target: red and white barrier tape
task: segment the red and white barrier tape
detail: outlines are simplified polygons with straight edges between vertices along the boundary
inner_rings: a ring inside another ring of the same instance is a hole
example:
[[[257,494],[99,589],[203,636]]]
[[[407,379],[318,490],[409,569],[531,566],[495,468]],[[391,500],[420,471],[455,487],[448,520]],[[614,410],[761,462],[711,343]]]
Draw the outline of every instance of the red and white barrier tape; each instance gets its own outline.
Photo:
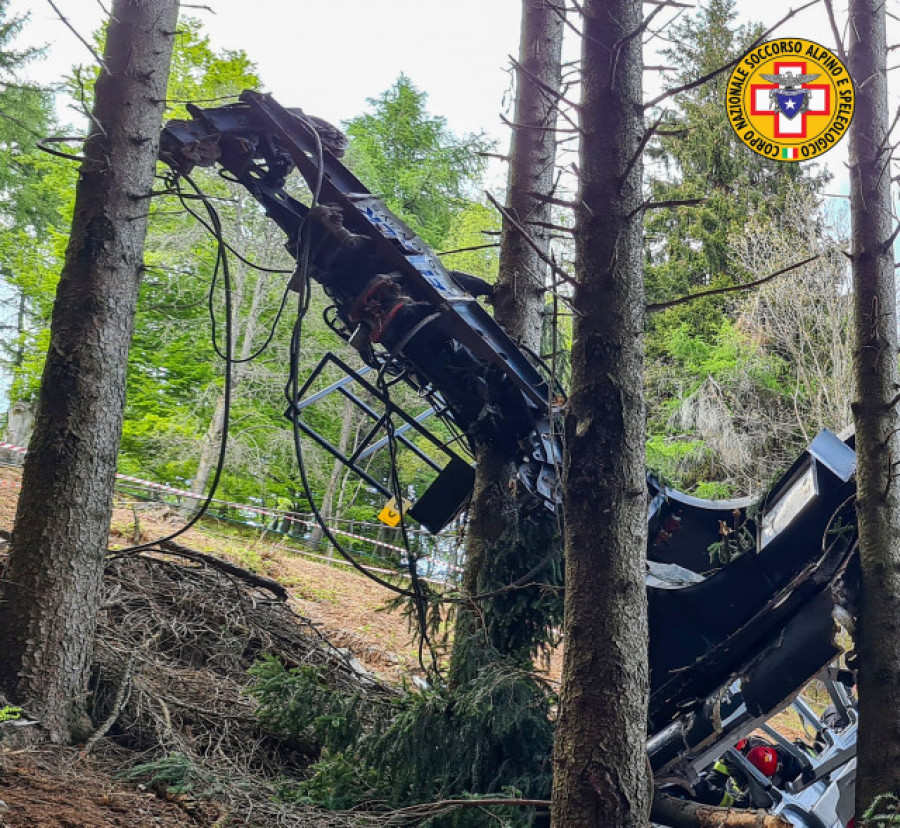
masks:
[[[294,523],[312,528],[317,527],[316,523],[295,517],[289,513],[213,498],[211,502],[253,513],[270,517],[276,517]],[[124,474],[116,473],[116,479],[133,483],[147,488],[196,500],[203,500],[205,496],[194,494],[189,491]],[[399,553],[407,553],[406,548],[377,541],[375,539],[344,531],[340,529],[328,527],[333,534],[369,543],[378,548],[393,550]],[[26,455],[27,449],[10,443],[0,442],[0,448]],[[19,485],[13,482],[0,481],[0,485]]]

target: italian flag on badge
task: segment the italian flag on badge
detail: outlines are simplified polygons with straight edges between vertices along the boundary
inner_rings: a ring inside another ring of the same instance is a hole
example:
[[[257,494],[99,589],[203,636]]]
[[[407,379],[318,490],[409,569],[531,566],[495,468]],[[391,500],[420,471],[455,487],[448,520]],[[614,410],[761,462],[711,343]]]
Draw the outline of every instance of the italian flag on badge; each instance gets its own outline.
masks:
[[[799,157],[799,152],[798,148],[794,147],[781,147],[781,158],[784,160],[797,160]]]

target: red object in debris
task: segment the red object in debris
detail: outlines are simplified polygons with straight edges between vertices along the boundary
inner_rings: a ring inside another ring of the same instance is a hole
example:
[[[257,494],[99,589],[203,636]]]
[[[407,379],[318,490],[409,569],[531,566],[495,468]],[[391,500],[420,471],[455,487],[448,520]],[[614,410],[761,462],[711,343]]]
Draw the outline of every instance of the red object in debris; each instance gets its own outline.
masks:
[[[763,774],[768,777],[772,777],[776,772],[778,764],[778,757],[774,748],[765,746],[756,746],[749,751],[747,755],[747,760]]]

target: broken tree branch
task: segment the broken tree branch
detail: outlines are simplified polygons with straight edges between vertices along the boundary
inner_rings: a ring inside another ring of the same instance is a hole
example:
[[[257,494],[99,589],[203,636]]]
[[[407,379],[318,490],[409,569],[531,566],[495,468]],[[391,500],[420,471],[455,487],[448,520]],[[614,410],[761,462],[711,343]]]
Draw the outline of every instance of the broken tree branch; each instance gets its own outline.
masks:
[[[790,824],[778,816],[767,814],[765,812],[747,809],[731,809],[705,805],[687,800],[683,800],[657,793],[654,797],[651,812],[651,819],[674,828],[790,828]]]
[[[205,553],[194,550],[172,541],[161,541],[158,545],[164,552],[196,562],[201,563],[213,569],[237,578],[255,586],[273,593],[282,601],[287,601],[289,597],[287,589],[281,584],[273,579],[249,571],[239,566]]]
[[[684,296],[665,302],[648,304],[645,310],[649,313],[657,312],[702,298],[717,295],[721,295],[734,292],[745,291],[757,287],[770,281],[779,276],[806,265],[819,258],[818,254],[799,262],[788,266],[757,280],[742,284],[706,290]]]
[[[108,74],[110,74],[108,67],[102,58],[93,47],[77,30],[52,0],[46,0],[56,13],[60,20],[90,52],[101,68]]]
[[[498,202],[489,191],[485,191],[486,196],[490,202],[498,211],[501,215],[522,237],[526,242],[551,269],[554,275],[558,276],[561,280],[573,286],[577,285],[576,279],[559,267],[553,259],[545,254],[524,227],[511,215],[509,211]]]
[[[629,161],[624,172],[620,178],[623,188],[634,166],[642,156],[647,144],[651,139],[661,124],[665,116],[663,111],[651,126],[646,129],[638,146]],[[664,7],[658,6],[657,10]]]
[[[833,4],[832,0],[824,0],[827,14],[834,38],[835,38],[836,50],[841,61],[844,65],[849,67],[849,62],[844,48],[843,41],[838,28],[833,8]]]
[[[696,198],[692,199],[677,199],[654,202],[648,199],[636,208],[629,216],[630,218],[643,211],[654,209],[660,209],[689,206],[697,206],[705,201],[705,198]]]

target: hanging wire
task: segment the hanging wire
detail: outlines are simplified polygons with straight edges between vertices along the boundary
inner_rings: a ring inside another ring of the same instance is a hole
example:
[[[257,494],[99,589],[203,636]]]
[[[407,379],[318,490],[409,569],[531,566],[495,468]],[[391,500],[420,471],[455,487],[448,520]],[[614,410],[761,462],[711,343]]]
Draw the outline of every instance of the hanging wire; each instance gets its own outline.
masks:
[[[420,577],[418,571],[418,554],[413,552],[411,548],[405,514],[403,493],[398,474],[397,443],[393,422],[390,413],[390,385],[397,382],[402,377],[402,373],[391,382],[388,382],[386,376],[388,368],[395,360],[395,354],[420,330],[438,314],[423,319],[393,350],[391,354],[381,365],[376,380],[376,386],[384,397],[386,405],[386,414],[384,421],[389,450],[391,487],[400,516],[401,544],[406,551],[407,567],[412,588],[417,623],[420,631],[418,646],[418,661],[424,672],[440,675],[436,652],[428,632],[428,596],[429,590]],[[424,650],[427,645],[431,662],[431,671],[424,665]]]
[[[245,364],[253,361],[266,351],[273,340],[280,320],[287,304],[289,293],[289,287],[285,285],[279,307],[265,340],[256,351],[244,358],[227,357],[220,347],[218,341],[217,324],[213,301],[218,269],[214,273],[208,300],[212,331],[211,342],[215,352],[222,360],[229,360],[234,365]],[[228,251],[234,251],[223,238],[221,221],[216,213],[216,222],[206,223],[188,204],[189,196],[182,191],[180,180],[177,176],[172,184],[184,209],[201,223],[216,240],[220,258],[226,256]],[[208,198],[188,175],[181,176],[190,184],[208,211],[216,212]],[[289,271],[276,271],[262,268],[251,263],[242,256],[237,256],[240,260],[252,268],[266,272],[289,273]]]
[[[224,467],[228,440],[233,377],[232,373],[233,331],[232,283],[227,254],[223,240],[221,220],[215,208],[209,200],[189,177],[184,177],[196,191],[199,199],[206,209],[217,240],[217,250],[213,276],[209,290],[209,301],[212,308],[213,293],[221,266],[225,295],[225,373],[223,394],[224,398],[224,415],[218,455],[212,482],[208,493],[197,510],[183,527],[170,534],[152,541],[118,550],[112,557],[117,558],[137,553],[175,539],[197,524],[214,499]]]

